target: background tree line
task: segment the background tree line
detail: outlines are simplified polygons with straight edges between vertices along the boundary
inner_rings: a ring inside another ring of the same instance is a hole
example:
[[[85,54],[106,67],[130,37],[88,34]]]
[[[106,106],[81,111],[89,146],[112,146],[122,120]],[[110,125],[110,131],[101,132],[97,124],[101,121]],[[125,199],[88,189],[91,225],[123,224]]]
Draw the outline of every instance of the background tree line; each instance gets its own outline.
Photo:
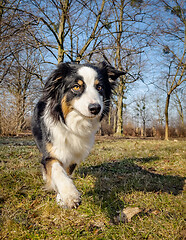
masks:
[[[47,76],[54,69],[56,64],[62,61],[93,62],[104,60],[121,70],[127,71],[126,75],[119,78],[117,87],[112,100],[111,111],[107,119],[103,121],[101,133],[114,133],[118,135],[165,136],[167,140],[170,132],[169,126],[171,126],[172,135],[184,136],[185,125],[184,118],[185,104],[184,100],[186,73],[185,69],[186,65],[185,51],[186,47],[186,7],[183,0],[156,0],[46,0],[0,0],[0,89],[1,93],[0,104],[0,134],[18,134],[29,127],[29,118]]]

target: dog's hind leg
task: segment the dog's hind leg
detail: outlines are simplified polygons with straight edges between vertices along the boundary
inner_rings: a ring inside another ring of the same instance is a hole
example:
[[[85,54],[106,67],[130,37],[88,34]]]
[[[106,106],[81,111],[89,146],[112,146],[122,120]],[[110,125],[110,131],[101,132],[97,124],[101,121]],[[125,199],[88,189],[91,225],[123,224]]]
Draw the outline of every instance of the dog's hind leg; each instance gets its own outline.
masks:
[[[59,205],[60,205],[65,208],[74,208],[78,207],[81,202],[81,199],[79,191],[76,188],[72,180],[67,174],[62,165],[59,161],[55,159],[51,159],[50,161],[47,161],[46,166],[46,175],[47,185],[49,185],[57,192],[57,196],[56,199]]]

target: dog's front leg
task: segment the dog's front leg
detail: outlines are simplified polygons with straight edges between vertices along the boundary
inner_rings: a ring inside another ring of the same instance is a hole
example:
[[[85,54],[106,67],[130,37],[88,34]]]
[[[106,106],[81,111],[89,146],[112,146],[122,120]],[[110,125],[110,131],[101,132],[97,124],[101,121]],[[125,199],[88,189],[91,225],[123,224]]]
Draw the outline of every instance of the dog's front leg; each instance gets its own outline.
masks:
[[[81,201],[80,193],[79,192],[76,188],[71,178],[69,177],[64,169],[57,159],[56,161],[51,161],[50,163],[50,167],[51,171],[49,171],[51,175],[51,186],[57,191],[57,195],[56,199],[59,205],[60,205],[65,208],[74,208],[78,207]]]

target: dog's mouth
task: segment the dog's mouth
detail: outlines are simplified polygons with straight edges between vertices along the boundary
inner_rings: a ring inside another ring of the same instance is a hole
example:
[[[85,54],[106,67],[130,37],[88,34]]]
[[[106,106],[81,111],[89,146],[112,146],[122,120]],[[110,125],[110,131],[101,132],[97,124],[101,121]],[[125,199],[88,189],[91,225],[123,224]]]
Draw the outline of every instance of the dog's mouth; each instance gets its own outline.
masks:
[[[95,119],[100,117],[100,114],[96,115],[92,114],[88,116],[83,114],[79,111],[77,109],[73,108],[73,110],[81,116],[86,119]]]

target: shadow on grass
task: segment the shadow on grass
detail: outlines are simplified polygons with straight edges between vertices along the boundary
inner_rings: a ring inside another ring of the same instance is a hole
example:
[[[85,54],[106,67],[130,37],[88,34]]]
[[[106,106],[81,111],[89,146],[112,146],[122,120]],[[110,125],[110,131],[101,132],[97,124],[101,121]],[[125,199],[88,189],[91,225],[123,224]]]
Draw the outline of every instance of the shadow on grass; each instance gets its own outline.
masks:
[[[101,205],[102,210],[106,211],[109,217],[112,219],[116,213],[118,211],[124,208],[124,203],[119,196],[128,193],[135,191],[152,192],[166,192],[170,194],[177,195],[183,190],[184,182],[184,178],[179,176],[163,175],[152,172],[151,169],[149,170],[144,169],[133,162],[148,162],[153,161],[159,159],[157,157],[147,158],[139,158],[127,159],[118,161],[114,161],[94,166],[80,168],[78,171],[82,178],[88,175],[92,175],[96,177],[96,181],[94,189],[85,194],[93,196],[95,203]]]
[[[16,137],[0,137],[0,146],[6,145],[17,146],[35,146],[35,143],[32,137],[33,136],[28,136],[30,137],[22,137],[24,138]]]

